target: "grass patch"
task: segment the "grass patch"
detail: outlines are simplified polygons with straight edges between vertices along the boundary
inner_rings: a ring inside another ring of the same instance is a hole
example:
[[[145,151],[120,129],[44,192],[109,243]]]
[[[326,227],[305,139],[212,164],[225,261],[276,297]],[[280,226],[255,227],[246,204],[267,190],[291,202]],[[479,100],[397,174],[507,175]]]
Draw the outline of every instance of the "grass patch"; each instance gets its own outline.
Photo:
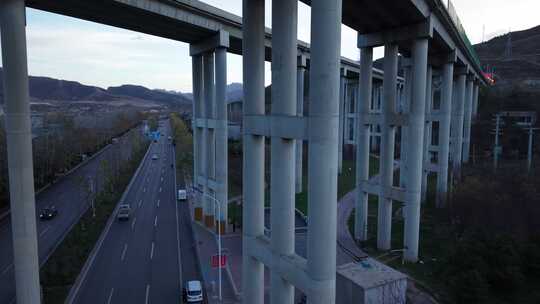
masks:
[[[44,303],[64,303],[71,287],[75,281],[113,211],[124,190],[142,159],[149,143],[147,143],[137,148],[130,161],[125,162],[121,171],[117,178],[109,179],[109,183],[105,186],[103,191],[97,194],[95,200],[96,214],[93,218],[92,210],[89,208],[50,257],[40,271],[40,275],[43,292]],[[112,189],[120,189],[123,191],[112,191]]]

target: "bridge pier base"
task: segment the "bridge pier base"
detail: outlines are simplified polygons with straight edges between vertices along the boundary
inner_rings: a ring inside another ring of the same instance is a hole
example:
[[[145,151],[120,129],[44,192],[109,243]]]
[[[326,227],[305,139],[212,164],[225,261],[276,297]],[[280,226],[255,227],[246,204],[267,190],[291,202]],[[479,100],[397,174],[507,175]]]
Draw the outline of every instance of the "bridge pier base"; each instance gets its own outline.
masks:
[[[27,63],[27,55],[25,25],[25,0],[2,0],[0,4],[0,24],[3,66],[4,71],[5,112],[10,197],[14,268],[16,288],[16,302],[20,304],[29,304],[40,303],[39,262],[36,223],[32,149],[32,142]]]

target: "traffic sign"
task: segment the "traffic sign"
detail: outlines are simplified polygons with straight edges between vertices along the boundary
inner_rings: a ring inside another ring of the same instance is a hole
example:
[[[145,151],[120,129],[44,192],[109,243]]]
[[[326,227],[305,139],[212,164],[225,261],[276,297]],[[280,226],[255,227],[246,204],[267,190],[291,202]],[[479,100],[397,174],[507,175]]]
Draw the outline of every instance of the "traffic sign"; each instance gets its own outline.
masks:
[[[221,262],[219,256],[220,255],[213,255],[211,258],[211,264],[212,268],[217,268],[219,267],[224,268],[226,264],[226,260],[227,256],[225,255],[221,255]]]

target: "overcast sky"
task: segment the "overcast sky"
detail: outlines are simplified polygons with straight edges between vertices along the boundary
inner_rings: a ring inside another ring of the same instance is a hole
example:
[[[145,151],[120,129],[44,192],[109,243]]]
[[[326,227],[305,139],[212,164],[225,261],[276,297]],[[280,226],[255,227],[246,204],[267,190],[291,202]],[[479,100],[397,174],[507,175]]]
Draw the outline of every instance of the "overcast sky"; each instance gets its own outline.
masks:
[[[78,81],[85,84],[103,87],[131,84],[142,85],[151,88],[158,88],[186,92],[191,92],[191,64],[187,44],[80,20],[31,9],[27,9],[27,29],[29,74]],[[477,43],[482,41],[485,26],[485,40],[510,31],[521,30],[539,25],[540,0],[452,0],[471,41]],[[358,60],[358,51],[355,46],[356,34],[349,28],[343,26],[342,37],[342,55],[354,59]],[[298,38],[309,43],[310,8],[303,4],[299,4]],[[228,55],[228,82],[242,82],[241,56]],[[202,1],[238,15],[242,15],[242,0],[204,0]],[[266,24],[271,27],[270,6],[268,2]],[[270,78],[270,66],[267,62],[267,84]]]

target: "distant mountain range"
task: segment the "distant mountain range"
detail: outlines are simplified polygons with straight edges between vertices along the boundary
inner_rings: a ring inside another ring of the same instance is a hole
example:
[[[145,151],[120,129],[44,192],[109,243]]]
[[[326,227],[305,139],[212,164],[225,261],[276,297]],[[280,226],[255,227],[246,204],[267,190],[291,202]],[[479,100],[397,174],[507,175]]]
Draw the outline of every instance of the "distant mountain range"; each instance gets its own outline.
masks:
[[[141,100],[150,101],[157,104],[171,106],[185,106],[192,104],[192,94],[158,89],[151,89],[141,86],[128,84],[114,87],[110,87],[106,89],[94,86],[85,85],[75,81],[62,80],[46,77],[29,76],[29,92],[31,98],[46,101],[92,101],[103,102],[120,100],[127,103],[131,100],[139,104]],[[242,98],[242,84],[237,83],[233,83],[227,86],[227,100],[238,100]],[[0,102],[3,103],[3,70],[0,66]]]

